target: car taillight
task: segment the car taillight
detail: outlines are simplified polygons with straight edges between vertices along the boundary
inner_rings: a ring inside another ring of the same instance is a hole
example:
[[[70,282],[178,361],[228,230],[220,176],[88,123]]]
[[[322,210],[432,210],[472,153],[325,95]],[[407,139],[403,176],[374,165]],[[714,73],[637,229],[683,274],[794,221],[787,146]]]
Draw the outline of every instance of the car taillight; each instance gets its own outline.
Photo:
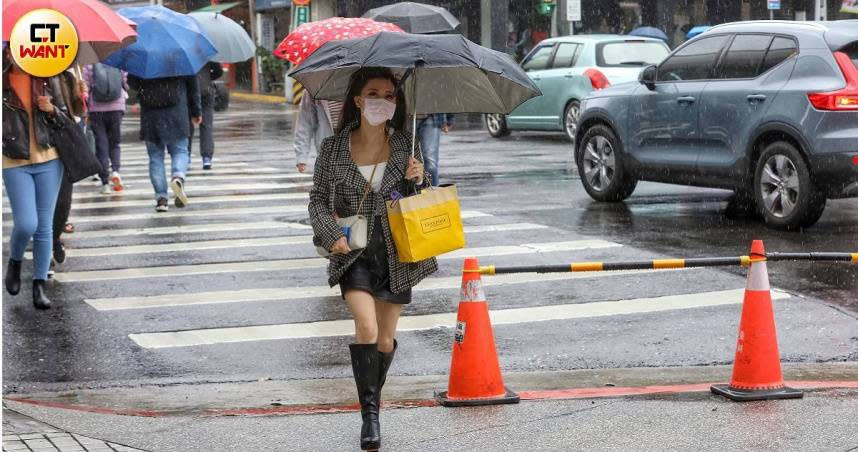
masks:
[[[834,52],[834,57],[844,76],[847,83],[846,87],[840,90],[826,93],[809,93],[808,97],[811,103],[815,108],[820,110],[841,111],[858,111],[858,69],[852,61],[849,56],[842,52]]]
[[[852,156],[852,164],[858,166],[858,156],[854,156],[853,158]]]
[[[606,88],[610,86],[610,82],[604,74],[598,70],[593,68],[591,68],[584,71],[584,75],[588,77],[594,90],[600,90]]]

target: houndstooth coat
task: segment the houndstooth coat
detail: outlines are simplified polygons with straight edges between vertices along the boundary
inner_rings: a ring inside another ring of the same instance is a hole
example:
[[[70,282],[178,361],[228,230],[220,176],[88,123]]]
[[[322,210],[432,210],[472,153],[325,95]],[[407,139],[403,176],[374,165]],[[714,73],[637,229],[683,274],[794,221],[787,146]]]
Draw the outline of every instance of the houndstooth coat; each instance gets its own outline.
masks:
[[[386,213],[385,200],[389,199],[392,190],[405,194],[410,183],[405,180],[404,175],[411,152],[412,141],[408,132],[394,131],[390,138],[391,152],[379,192],[370,191],[360,211],[356,212],[368,183],[359,171],[350,154],[350,134],[360,124],[356,121],[343,128],[340,133],[323,141],[315,166],[313,187],[310,192],[309,213],[314,233],[314,243],[329,250],[338,239],[344,236],[334,218],[332,211],[342,218],[358,214],[364,215],[368,221],[368,237],[372,236],[375,216],[380,216],[388,255],[391,291],[395,293],[400,293],[414,286],[423,279],[437,271],[437,261],[433,258],[414,263],[403,263],[399,261]],[[335,286],[348,268],[363,253],[362,249],[353,251],[345,255],[337,254],[331,255],[328,270],[330,287]],[[429,185],[431,177],[426,173],[423,179],[425,187]],[[418,145],[415,157],[422,162],[423,158]]]

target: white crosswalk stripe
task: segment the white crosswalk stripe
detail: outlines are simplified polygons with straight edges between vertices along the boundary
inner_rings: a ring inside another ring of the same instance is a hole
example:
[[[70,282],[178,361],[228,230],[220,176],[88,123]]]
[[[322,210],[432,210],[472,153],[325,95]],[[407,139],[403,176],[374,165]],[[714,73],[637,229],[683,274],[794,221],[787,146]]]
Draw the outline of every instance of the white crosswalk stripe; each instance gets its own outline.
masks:
[[[216,204],[236,202],[281,201],[279,200],[296,200],[307,201],[309,198],[309,194],[304,192],[296,193],[273,193],[267,194],[245,195],[212,196],[200,197],[193,199],[194,205],[203,204]],[[103,210],[127,207],[139,207],[143,206],[148,207],[154,205],[152,200],[129,199],[127,200],[80,203],[73,203],[72,207],[72,211],[86,210]],[[3,213],[11,213],[11,209],[4,209]]]
[[[491,322],[495,326],[568,319],[660,312],[670,310],[702,308],[742,303],[743,289],[719,291],[636,299],[498,310],[490,311]],[[354,323],[351,319],[317,322],[190,330],[180,331],[130,334],[129,338],[142,347],[150,349],[197,346],[243,342],[343,336],[354,334]],[[456,312],[413,316],[402,316],[398,322],[397,331],[415,331],[453,327],[456,323]],[[771,297],[775,300],[789,298],[788,294],[774,290]]]
[[[268,191],[277,190],[299,188],[307,188],[311,187],[312,183],[265,183],[243,184],[203,185],[194,185],[192,181],[186,185],[185,189],[189,197],[193,198],[197,193],[210,192],[235,192],[244,193],[264,190]],[[129,188],[123,191],[107,195],[96,192],[73,193],[73,200],[111,199],[112,200],[135,197],[135,199],[147,198],[152,200],[152,204],[154,207],[154,191],[150,185],[146,183],[145,188]]]

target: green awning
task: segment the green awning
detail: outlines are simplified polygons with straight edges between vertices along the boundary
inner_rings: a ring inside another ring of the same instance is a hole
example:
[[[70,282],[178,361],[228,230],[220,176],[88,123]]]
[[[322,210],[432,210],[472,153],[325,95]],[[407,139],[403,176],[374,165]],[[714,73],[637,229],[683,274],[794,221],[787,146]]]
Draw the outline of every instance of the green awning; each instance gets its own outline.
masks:
[[[226,3],[222,3],[214,5],[210,5],[193,11],[194,12],[222,12],[226,10],[242,4],[242,2],[230,2]]]

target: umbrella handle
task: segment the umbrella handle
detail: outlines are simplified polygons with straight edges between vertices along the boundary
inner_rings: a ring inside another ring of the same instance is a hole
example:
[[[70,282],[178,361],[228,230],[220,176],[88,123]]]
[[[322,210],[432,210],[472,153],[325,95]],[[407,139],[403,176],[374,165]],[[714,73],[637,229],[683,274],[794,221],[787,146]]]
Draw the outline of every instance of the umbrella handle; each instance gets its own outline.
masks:
[[[416,147],[416,82],[416,69],[412,74],[412,109],[413,113],[412,138],[412,146],[411,155],[412,159],[415,155]]]

